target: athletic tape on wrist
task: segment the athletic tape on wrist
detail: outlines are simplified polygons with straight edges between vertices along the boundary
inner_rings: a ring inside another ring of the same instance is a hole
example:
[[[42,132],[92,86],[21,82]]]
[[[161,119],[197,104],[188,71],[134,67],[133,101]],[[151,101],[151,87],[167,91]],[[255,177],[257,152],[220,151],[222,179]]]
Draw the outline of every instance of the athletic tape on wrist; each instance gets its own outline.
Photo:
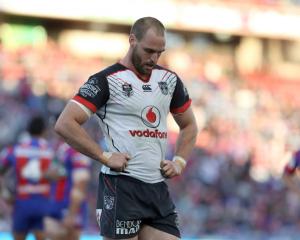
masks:
[[[186,166],[187,162],[186,161],[183,157],[175,155],[172,160],[172,161],[177,162],[180,166],[182,171]]]
[[[104,160],[103,164],[105,164],[106,165],[109,159],[112,155],[112,152],[103,152],[102,155]]]

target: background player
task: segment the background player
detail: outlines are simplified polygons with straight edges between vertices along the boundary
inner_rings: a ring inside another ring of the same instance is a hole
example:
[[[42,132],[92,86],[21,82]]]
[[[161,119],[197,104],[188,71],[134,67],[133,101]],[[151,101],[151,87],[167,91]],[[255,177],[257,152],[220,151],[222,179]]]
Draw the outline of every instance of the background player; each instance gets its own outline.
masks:
[[[15,182],[15,200],[13,206],[13,225],[12,229],[15,240],[24,240],[29,232],[32,231],[37,240],[41,240],[45,239],[44,232],[43,218],[46,216],[49,205],[50,193],[50,181],[48,175],[54,155],[53,150],[45,139],[44,136],[46,128],[46,124],[42,117],[36,116],[30,120],[28,127],[29,137],[24,137],[14,146],[4,149],[1,154],[0,161],[0,172],[3,173],[12,168],[14,170]]]
[[[57,165],[63,167],[65,173],[55,182],[53,188],[50,214],[50,218],[46,218],[47,235],[54,239],[58,239],[75,240],[80,238],[80,234],[86,223],[87,215],[87,186],[90,179],[90,168],[91,166],[90,159],[84,155],[76,151],[67,144],[63,143],[58,146],[56,160],[58,161]]]

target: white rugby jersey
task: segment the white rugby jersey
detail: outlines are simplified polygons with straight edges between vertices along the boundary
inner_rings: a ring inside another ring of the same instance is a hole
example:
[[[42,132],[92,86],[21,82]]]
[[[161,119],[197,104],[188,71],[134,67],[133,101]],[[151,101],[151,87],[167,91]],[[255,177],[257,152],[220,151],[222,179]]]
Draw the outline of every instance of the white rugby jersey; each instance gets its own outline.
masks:
[[[152,74],[147,82],[140,79],[133,71],[118,63],[117,63],[91,76],[81,88],[73,100],[77,101],[83,107],[96,114],[99,118],[99,124],[104,135],[106,144],[109,152],[117,152],[128,153],[131,157],[124,172],[116,172],[106,166],[102,167],[101,172],[108,174],[121,174],[130,176],[145,182],[154,183],[165,180],[160,171],[160,163],[165,157],[167,142],[167,116],[170,111],[175,114],[184,112],[189,107],[191,103],[188,93],[181,80],[175,73],[168,70],[157,65],[152,71]]]

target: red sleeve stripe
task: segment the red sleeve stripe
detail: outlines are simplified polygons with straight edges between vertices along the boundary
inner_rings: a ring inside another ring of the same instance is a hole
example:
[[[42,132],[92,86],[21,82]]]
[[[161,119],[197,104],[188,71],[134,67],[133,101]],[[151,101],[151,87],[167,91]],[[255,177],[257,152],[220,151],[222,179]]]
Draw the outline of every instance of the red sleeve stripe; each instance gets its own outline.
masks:
[[[97,110],[96,106],[92,103],[81,97],[77,95],[72,99],[82,104],[89,109],[90,109],[94,114]]]
[[[178,108],[172,109],[171,108],[171,113],[176,114],[185,112],[190,106],[192,101],[190,98],[184,105]]]

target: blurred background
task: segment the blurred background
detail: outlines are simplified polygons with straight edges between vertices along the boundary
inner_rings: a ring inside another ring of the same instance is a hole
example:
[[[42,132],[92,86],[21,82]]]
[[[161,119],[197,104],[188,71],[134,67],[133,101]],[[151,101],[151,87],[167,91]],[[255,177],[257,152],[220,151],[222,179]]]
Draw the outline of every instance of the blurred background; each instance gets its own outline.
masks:
[[[26,126],[26,121],[33,113],[42,112],[51,124],[67,102],[90,75],[117,61],[128,50],[128,34],[132,23],[139,17],[148,16],[156,17],[164,23],[168,30],[167,41],[167,51],[161,56],[160,64],[177,72],[189,90],[200,131],[195,149],[182,176],[168,182],[180,216],[182,235],[187,238],[206,239],[300,239],[300,197],[286,188],[281,179],[284,166],[292,152],[300,146],[300,0],[133,0],[129,1],[115,0],[104,1],[98,0],[27,0],[21,2],[17,0],[0,0],[0,149],[15,142]],[[97,177],[101,165],[94,162],[91,182],[89,188],[89,221],[84,233],[97,236],[98,232],[95,216]],[[0,232],[9,232],[11,225],[11,208],[0,198]],[[170,117],[168,156],[172,156],[178,129]],[[86,127],[100,144],[103,140],[93,117]],[[49,127],[49,137],[54,135]]]

